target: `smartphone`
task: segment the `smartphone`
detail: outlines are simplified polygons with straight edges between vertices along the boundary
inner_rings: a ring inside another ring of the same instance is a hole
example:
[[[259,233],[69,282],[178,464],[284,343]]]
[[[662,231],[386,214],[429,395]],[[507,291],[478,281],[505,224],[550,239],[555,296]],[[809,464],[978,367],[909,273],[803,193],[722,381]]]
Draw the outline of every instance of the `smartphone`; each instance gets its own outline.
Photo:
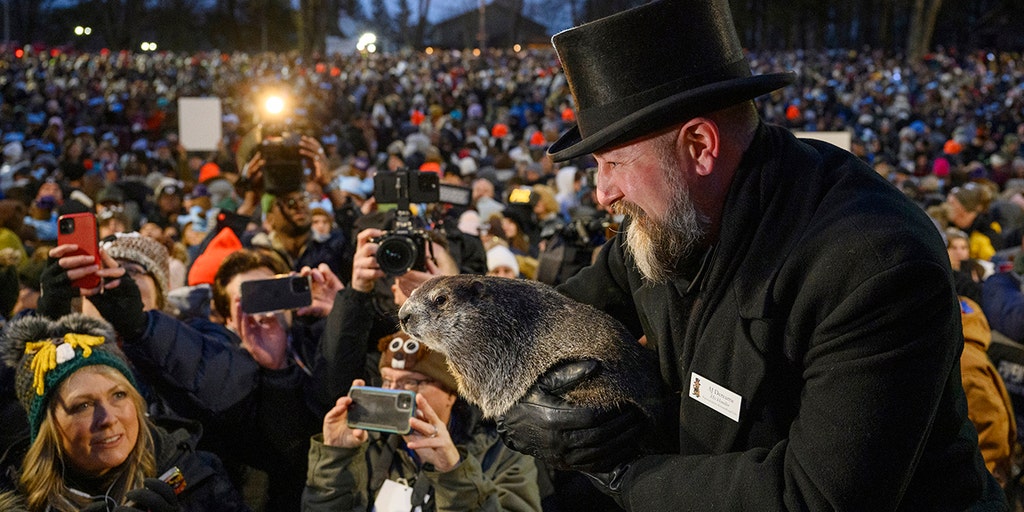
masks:
[[[57,241],[58,245],[67,244],[76,244],[79,248],[70,255],[86,255],[91,256],[97,265],[102,265],[98,247],[98,232],[97,223],[94,213],[88,212],[62,215],[58,219],[58,230]],[[72,281],[72,287],[91,289],[101,285],[101,279],[95,273]]]
[[[348,394],[353,400],[347,415],[347,423],[349,427],[404,435],[412,431],[409,421],[415,413],[415,392],[406,390],[397,390],[377,387],[353,386]]]
[[[241,308],[244,313],[253,314],[274,311],[295,309],[312,305],[311,286],[310,276],[287,275],[266,279],[246,281],[241,284]]]

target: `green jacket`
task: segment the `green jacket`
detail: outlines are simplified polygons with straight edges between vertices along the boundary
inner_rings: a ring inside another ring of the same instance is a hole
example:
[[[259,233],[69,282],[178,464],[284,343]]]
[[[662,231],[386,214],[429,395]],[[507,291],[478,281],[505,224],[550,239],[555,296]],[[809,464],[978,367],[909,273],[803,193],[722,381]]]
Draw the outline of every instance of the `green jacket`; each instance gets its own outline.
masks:
[[[425,491],[427,498],[422,511],[541,511],[537,480],[538,472],[533,458],[506,448],[494,430],[478,426],[466,442],[455,442],[462,459],[452,471],[445,473],[420,469],[405,448],[401,436],[370,433],[370,441],[354,449],[325,446],[321,433],[312,437],[306,486],[303,496],[302,511],[369,511],[385,477],[397,481],[401,479],[415,490],[413,500]],[[415,486],[418,478],[427,478],[429,485]],[[380,467],[378,476],[374,478],[372,468]]]

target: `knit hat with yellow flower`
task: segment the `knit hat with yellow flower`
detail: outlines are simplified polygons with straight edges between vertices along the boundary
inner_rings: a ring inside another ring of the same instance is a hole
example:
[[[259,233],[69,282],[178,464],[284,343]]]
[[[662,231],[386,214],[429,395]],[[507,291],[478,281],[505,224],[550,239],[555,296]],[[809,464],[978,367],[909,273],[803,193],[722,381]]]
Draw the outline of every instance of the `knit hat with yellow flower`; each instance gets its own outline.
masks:
[[[124,356],[115,343],[116,335],[111,325],[103,320],[73,312],[55,321],[42,317],[24,317],[7,325],[0,340],[0,356],[5,364],[15,370],[15,389],[18,399],[27,412],[31,431],[31,438],[34,442],[52,396],[66,378],[82,367],[93,365],[105,365],[117,369],[135,386],[135,381]]]

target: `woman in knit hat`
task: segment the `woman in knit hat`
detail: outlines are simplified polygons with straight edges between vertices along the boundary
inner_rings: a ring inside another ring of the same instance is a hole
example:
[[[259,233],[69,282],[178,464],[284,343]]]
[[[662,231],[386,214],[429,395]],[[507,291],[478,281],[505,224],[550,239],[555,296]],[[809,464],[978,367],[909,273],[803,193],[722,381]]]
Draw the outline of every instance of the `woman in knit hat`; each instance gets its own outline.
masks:
[[[70,314],[55,321],[39,317],[25,317],[6,326],[0,348],[4,363],[15,370],[15,393],[28,415],[30,444],[19,474],[19,491],[32,511],[101,511],[127,504],[117,510],[247,510],[237,492],[232,488],[214,456],[194,450],[199,435],[184,429],[169,432],[151,422],[145,415],[146,407],[126,360],[114,342],[116,334],[107,322],[79,314]]]

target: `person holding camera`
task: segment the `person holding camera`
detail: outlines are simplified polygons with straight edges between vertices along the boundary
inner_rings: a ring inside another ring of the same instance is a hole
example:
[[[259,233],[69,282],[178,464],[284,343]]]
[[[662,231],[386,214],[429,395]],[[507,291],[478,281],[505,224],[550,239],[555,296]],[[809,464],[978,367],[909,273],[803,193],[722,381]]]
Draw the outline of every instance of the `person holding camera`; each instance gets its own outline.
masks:
[[[358,386],[378,381],[378,374],[365,371],[364,365],[374,361],[383,388],[416,391],[416,415],[410,420],[411,432],[405,435],[376,433],[346,426],[352,398],[342,395],[323,419],[323,432],[311,439],[306,489],[303,495],[303,510],[393,510],[400,505],[405,510],[507,510],[540,511],[537,468],[533,458],[508,449],[499,439],[494,423],[481,421],[479,411],[457,395],[457,385],[443,357],[393,327],[390,334],[380,338],[371,351],[368,347],[372,329],[372,293],[387,274],[382,270],[379,241],[385,232],[378,229],[367,229],[359,233],[351,287],[340,293],[320,347],[331,376],[320,393],[333,398],[346,393],[349,385]],[[396,304],[401,305],[413,289],[436,275],[457,275],[458,268],[438,238],[432,239],[425,270],[409,270],[395,277],[391,287]]]
[[[351,268],[351,250],[345,232],[334,231],[326,240],[317,239],[312,232],[312,211],[309,198],[305,191],[304,183],[306,179],[304,172],[305,162],[312,162],[312,179],[320,181],[328,174],[326,157],[320,143],[313,137],[304,135],[298,138],[295,158],[283,162],[276,154],[282,152],[278,149],[269,156],[265,154],[269,149],[263,144],[245,166],[247,189],[238,213],[245,215],[261,211],[264,217],[264,231],[248,234],[242,237],[242,245],[267,247],[279,252],[291,269],[298,271],[304,267],[316,268],[321,263],[327,264],[333,273],[341,278],[342,282],[348,282]]]

